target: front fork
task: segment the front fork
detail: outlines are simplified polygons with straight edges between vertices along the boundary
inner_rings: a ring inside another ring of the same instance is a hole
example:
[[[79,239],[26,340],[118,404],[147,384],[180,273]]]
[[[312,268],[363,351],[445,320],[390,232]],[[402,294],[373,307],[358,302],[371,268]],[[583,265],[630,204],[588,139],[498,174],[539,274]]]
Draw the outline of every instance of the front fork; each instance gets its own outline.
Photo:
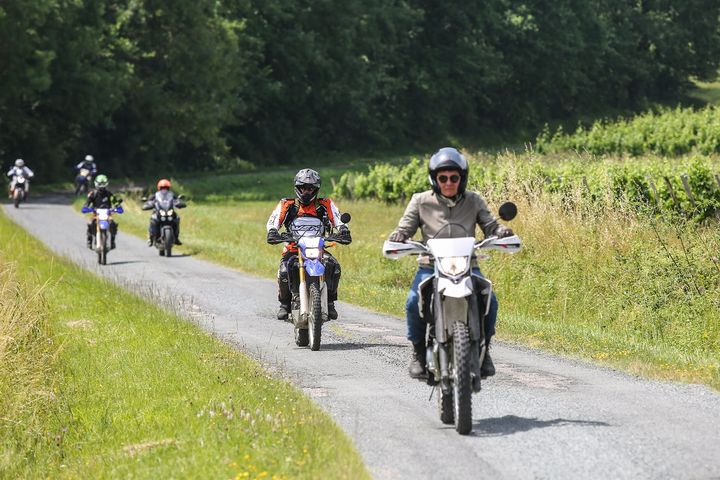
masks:
[[[296,322],[297,326],[304,328],[308,326],[308,318],[311,313],[312,307],[309,295],[308,280],[304,265],[304,259],[302,255],[302,251],[298,248],[298,258],[299,280],[298,294],[300,303]],[[327,287],[324,279],[324,275],[317,277],[321,291],[321,308],[323,320],[327,319],[328,305]]]

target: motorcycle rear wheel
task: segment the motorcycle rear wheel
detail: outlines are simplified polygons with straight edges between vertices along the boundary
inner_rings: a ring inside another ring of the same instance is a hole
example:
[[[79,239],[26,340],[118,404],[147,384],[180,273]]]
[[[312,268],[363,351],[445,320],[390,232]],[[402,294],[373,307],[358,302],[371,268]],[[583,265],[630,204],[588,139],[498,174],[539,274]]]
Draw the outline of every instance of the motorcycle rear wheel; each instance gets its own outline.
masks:
[[[454,326],[452,359],[453,361],[453,406],[455,421],[455,428],[458,433],[464,435],[469,434],[472,430],[472,370],[471,345],[468,326],[461,322],[456,322]]]
[[[320,348],[322,328],[322,315],[321,294],[318,282],[312,282],[310,285],[310,299],[312,308],[308,324],[309,322],[310,346],[311,350],[316,351]]]

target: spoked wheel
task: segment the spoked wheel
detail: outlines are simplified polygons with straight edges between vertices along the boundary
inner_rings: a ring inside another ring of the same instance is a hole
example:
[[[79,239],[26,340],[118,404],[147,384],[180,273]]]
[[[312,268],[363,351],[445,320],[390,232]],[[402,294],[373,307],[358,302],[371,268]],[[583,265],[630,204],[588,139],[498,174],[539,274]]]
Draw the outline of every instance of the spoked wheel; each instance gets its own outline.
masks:
[[[312,308],[308,323],[309,324],[310,344],[311,350],[316,351],[320,348],[322,328],[322,315],[321,294],[318,282],[314,282],[310,284],[310,299]]]
[[[102,265],[106,265],[107,259],[107,231],[100,231],[100,247],[98,250],[98,263]]]
[[[295,341],[297,346],[303,347],[308,346],[309,342],[309,332],[307,328],[302,329],[295,327]]]
[[[472,375],[471,343],[467,325],[457,321],[454,326],[452,359],[453,365],[453,408],[455,420],[455,428],[458,433],[464,435],[470,433],[472,429]]]

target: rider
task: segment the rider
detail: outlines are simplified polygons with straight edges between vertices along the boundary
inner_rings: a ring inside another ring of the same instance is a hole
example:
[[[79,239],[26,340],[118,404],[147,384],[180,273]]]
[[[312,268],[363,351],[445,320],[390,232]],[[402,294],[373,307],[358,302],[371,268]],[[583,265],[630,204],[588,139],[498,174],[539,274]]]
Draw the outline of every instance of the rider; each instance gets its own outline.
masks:
[[[504,237],[514,235],[511,229],[498,223],[497,219],[491,214],[485,202],[478,193],[466,191],[469,170],[467,159],[455,148],[447,147],[439,150],[430,159],[428,168],[431,190],[413,195],[396,229],[389,236],[390,241],[403,242],[412,237],[420,227],[423,243],[437,235],[447,223],[461,224],[473,236],[477,224],[486,236]],[[426,374],[426,324],[420,316],[418,301],[419,297],[418,286],[424,280],[435,273],[429,257],[421,256],[418,260],[419,266],[406,301],[407,337],[412,343],[413,351],[409,368],[410,377],[421,378]],[[493,292],[491,299],[489,311],[485,319],[485,341],[488,348],[495,329],[498,306],[497,300]],[[480,370],[483,376],[491,376],[495,374],[495,366],[487,352]],[[440,236],[454,238],[468,235],[461,229],[444,229]],[[480,275],[476,260],[473,258],[473,272]]]
[[[173,207],[182,208],[186,205],[170,190],[171,186],[171,182],[167,179],[160,179],[157,184],[157,192],[145,202],[142,208],[144,210],[149,210],[154,209],[157,201],[161,201],[169,196],[172,200]],[[159,236],[158,226],[159,220],[155,210],[150,217],[148,246],[153,246],[155,239]],[[176,211],[174,216],[174,220],[175,245],[183,245],[179,238],[180,224],[180,218]]]
[[[93,156],[88,154],[81,162],[76,165],[75,170],[78,173],[81,169],[85,169],[89,170],[90,177],[94,178],[97,173],[97,166],[94,160]]]
[[[337,239],[339,243],[348,244],[352,241],[349,229],[340,219],[340,213],[332,200],[328,198],[318,198],[321,181],[320,175],[314,169],[302,169],[296,174],[294,182],[296,198],[285,198],[280,201],[270,216],[267,223],[267,242],[272,245],[288,241],[278,232],[283,225],[288,232],[298,218],[308,216],[327,220],[332,226],[338,229]],[[291,307],[292,291],[297,291],[299,281],[297,265],[297,245],[291,241],[284,249],[278,271],[278,285],[279,291],[278,298],[280,305],[277,315],[278,320],[287,320]],[[330,319],[337,319],[338,315],[334,305],[341,274],[340,265],[334,257],[325,251],[324,255],[325,275],[328,291],[328,315]]]
[[[7,173],[7,177],[11,177],[11,181],[9,189],[9,195],[12,199],[12,193],[15,187],[17,176],[22,175],[27,179],[32,178],[34,174],[25,164],[24,160],[18,157],[15,161],[14,167],[13,165]],[[26,194],[29,193],[29,182],[26,182],[25,189]]]
[[[94,182],[95,188],[88,193],[84,207],[91,207],[95,209],[102,208],[112,208],[121,202],[112,192],[107,189],[109,182],[106,175],[101,174],[96,177]],[[87,227],[87,244],[88,248],[92,248],[92,242],[96,227],[96,220],[93,216],[93,218]],[[116,249],[116,244],[115,239],[118,227],[116,222],[112,218],[110,223],[111,243],[111,249]]]

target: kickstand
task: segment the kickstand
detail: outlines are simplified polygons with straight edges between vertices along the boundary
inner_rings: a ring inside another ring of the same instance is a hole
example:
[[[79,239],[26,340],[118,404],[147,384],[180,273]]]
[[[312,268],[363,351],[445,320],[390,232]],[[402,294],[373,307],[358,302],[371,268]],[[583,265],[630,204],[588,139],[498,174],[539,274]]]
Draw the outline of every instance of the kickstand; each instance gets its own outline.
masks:
[[[436,384],[431,390],[430,397],[429,395],[428,401],[431,401],[434,393],[437,388],[438,388]]]

